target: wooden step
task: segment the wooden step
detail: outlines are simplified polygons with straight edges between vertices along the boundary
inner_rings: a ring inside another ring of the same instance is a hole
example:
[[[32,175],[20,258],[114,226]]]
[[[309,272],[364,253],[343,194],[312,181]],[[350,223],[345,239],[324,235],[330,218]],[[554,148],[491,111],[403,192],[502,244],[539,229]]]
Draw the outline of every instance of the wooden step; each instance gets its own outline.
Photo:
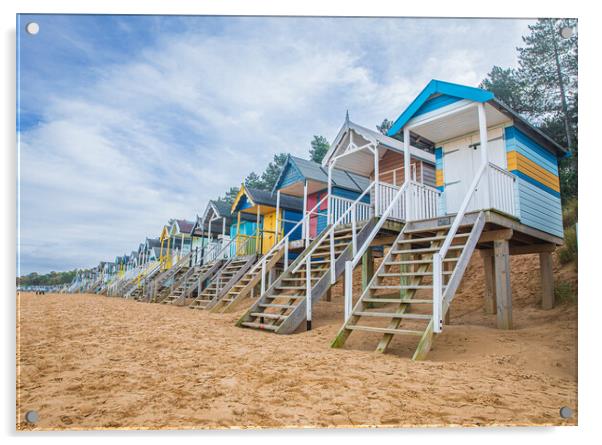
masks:
[[[377,327],[357,325],[346,325],[345,327],[346,329],[377,333],[383,334],[404,335],[413,335],[422,336],[424,332],[423,331],[413,330],[397,329]]]
[[[260,303],[259,306],[262,307],[269,308],[288,309],[294,308],[297,306],[295,305],[276,304],[274,303]]]
[[[402,265],[419,264],[423,264],[432,263],[432,259],[424,259],[420,260],[416,260],[394,261],[388,261],[384,264],[386,265]],[[441,261],[445,262],[457,262],[459,258],[446,258]]]
[[[279,327],[274,325],[265,324],[250,322],[242,322],[241,325],[247,327],[262,330],[266,330],[275,331]]]
[[[440,240],[445,240],[447,236],[428,236],[430,237],[416,238],[411,238],[400,240],[396,243],[399,245],[400,244],[421,243],[424,242],[428,242]],[[467,237],[471,234],[469,233],[459,233],[454,236],[454,239],[460,237]]]
[[[286,298],[298,300],[298,299],[302,299],[306,297],[305,295],[296,295],[278,294],[274,294],[272,295],[266,295],[265,298],[275,299],[280,298]]]
[[[419,248],[415,249],[397,250],[392,250],[391,253],[395,255],[406,254],[411,254],[432,253],[441,251],[440,247],[435,247],[433,248]],[[466,245],[450,245],[449,250],[462,250]]]
[[[368,303],[382,303],[387,304],[391,303],[404,304],[425,304],[432,305],[433,301],[430,299],[411,299],[389,298],[378,298],[364,298],[361,302]]]
[[[287,317],[287,315],[276,314],[272,313],[258,312],[253,312],[249,315],[259,318],[260,317],[272,319],[283,319]]]
[[[431,271],[426,271],[424,272],[409,272],[399,273],[400,272],[395,273],[381,272],[377,275],[380,277],[400,277],[404,276],[408,277],[417,276],[432,276],[433,272]],[[450,275],[454,272],[450,271],[442,271],[443,276],[444,275]]]
[[[368,317],[389,318],[408,319],[425,320],[429,320],[433,317],[431,315],[423,314],[402,313],[376,312],[363,311],[359,312],[354,312],[353,315],[355,316]]]
[[[416,289],[432,289],[433,285],[373,285],[369,287],[372,289],[397,289],[401,290]],[[443,289],[445,289],[446,285],[443,285]]]

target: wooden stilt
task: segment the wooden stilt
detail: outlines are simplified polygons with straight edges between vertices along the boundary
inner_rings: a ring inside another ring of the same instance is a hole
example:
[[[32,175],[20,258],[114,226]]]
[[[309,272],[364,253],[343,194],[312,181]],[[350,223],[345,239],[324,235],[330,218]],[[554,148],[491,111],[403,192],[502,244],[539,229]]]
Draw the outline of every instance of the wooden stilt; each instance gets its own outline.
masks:
[[[496,240],[494,243],[494,252],[495,292],[497,307],[497,327],[500,329],[512,329],[512,296],[510,278],[509,245],[507,240]]]
[[[542,286],[542,309],[552,309],[554,306],[554,287],[553,264],[552,256],[551,252],[539,253],[541,282]]]
[[[327,302],[331,302],[332,300],[332,288],[329,288],[326,294],[326,298],[325,296]]]
[[[496,314],[497,311],[495,294],[496,288],[495,280],[494,263],[493,252],[489,251],[481,251],[484,267],[485,288],[484,301],[484,309],[486,314]]]

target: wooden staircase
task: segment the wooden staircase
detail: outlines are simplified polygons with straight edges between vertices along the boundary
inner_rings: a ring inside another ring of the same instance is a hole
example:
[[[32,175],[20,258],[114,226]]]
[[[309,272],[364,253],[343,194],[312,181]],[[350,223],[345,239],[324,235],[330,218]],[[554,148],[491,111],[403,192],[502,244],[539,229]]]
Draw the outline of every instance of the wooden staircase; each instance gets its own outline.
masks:
[[[337,348],[342,347],[351,333],[357,331],[372,333],[381,336],[375,351],[384,353],[395,335],[410,336],[418,338],[418,345],[413,356],[414,360],[424,359],[432,343],[433,333],[433,276],[432,267],[433,255],[439,251],[452,225],[437,226],[436,222],[429,227],[418,227],[415,223],[407,224],[396,239],[366,288],[362,293],[349,318],[338,333],[331,346]],[[482,212],[474,223],[461,224],[443,261],[442,276],[444,302],[441,317],[443,319],[458,287],[484,227],[484,215]]]
[[[344,263],[353,257],[352,234],[352,228],[344,226],[334,231],[334,264],[331,264],[330,253],[330,237],[322,235],[315,239],[237,322],[237,326],[241,327],[265,330],[282,334],[289,334],[295,331],[306,318],[307,275],[306,258],[311,251],[311,265],[310,269],[311,295],[312,305],[318,302],[321,297],[331,288],[331,268],[334,268],[335,280],[344,272]],[[358,226],[356,235],[357,245],[361,245],[368,236],[375,224],[375,219]],[[322,233],[328,233],[330,226]]]
[[[284,255],[284,244],[277,248],[258,260],[252,268],[217,301],[210,310],[212,312],[219,312],[223,313],[231,311],[237,306],[239,302],[246,298],[260,281],[262,277],[262,264],[265,260],[265,268],[266,272],[274,268]]]
[[[182,275],[188,271],[190,261],[193,253],[191,252],[181,258],[181,259],[169,269],[164,271],[157,276],[149,285],[144,287],[144,296],[137,301],[145,301],[159,303],[170,293],[172,282],[178,282]]]
[[[143,294],[144,287],[146,284],[160,273],[160,264],[155,264],[157,265],[150,266],[145,270],[141,272],[141,276],[134,279],[132,283],[133,285],[123,294],[124,298],[133,299],[138,300]]]
[[[216,260],[216,261],[200,266],[191,267],[180,279],[176,286],[172,286],[172,290],[168,296],[160,304],[165,304],[180,305],[184,303],[185,299],[192,295],[194,291],[199,289],[205,281],[213,277],[223,265],[223,260]]]
[[[209,284],[193,301],[188,307],[192,309],[208,309],[214,306],[224,294],[230,290],[244,275],[255,263],[257,256],[254,254],[241,257],[234,257],[227,261],[219,270]]]

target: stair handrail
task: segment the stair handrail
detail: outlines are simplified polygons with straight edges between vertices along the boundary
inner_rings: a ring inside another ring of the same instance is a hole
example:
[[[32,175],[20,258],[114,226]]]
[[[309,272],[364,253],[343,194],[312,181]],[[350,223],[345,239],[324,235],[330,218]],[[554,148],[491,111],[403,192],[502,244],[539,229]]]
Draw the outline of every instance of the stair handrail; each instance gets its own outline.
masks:
[[[154,281],[151,283],[150,298],[152,302],[155,297],[156,291],[156,284],[159,282],[164,282],[176,274],[183,266],[185,262],[189,261],[192,256],[193,252],[192,250],[183,257],[174,264],[173,264],[171,268],[165,271],[153,280]]]
[[[291,236],[299,227],[303,225],[305,232],[305,240],[309,239],[309,223],[313,214],[319,215],[319,207],[330,197],[326,193],[311,209],[306,211],[305,215],[272,247],[250,271],[251,273],[256,271],[261,266],[261,279],[260,281],[261,291],[260,295],[264,293],[267,287],[265,278],[267,272],[266,267],[267,259],[271,254],[275,253],[284,246],[285,251],[284,254],[284,269],[288,269],[288,254]],[[275,237],[279,237],[277,233]]]
[[[154,274],[160,270],[161,266],[161,261],[153,261],[142,271],[139,274],[137,278],[137,282],[135,286],[133,286],[124,293],[124,297],[127,298],[133,293],[135,289],[143,287],[147,284],[149,280],[153,278]]]
[[[223,271],[228,264],[236,258],[236,255],[231,257],[222,265],[217,273],[213,279],[216,284],[216,292],[220,291],[219,290],[219,286],[221,282],[222,276]],[[259,236],[254,234],[261,232],[258,227],[255,232],[251,235],[247,237],[241,246],[242,248],[246,248],[248,243],[257,236]],[[222,251],[230,246],[232,242],[236,240],[240,236],[237,235],[231,239],[228,243],[222,250]],[[200,286],[199,280],[197,279],[194,284],[198,287]],[[216,259],[218,259],[221,251],[217,255]]]
[[[344,290],[345,312],[345,320],[346,322],[351,314],[353,300],[352,296],[353,282],[353,271],[369,247],[371,243],[377,235],[393,210],[399,199],[405,195],[410,183],[409,182],[405,182],[399,189],[387,208],[379,218],[377,223],[368,236],[360,248],[354,254],[353,258],[345,262],[345,286]],[[407,207],[406,209],[406,220],[407,218]]]
[[[464,217],[471,200],[478,189],[482,177],[489,167],[489,162],[484,162],[479,169],[473,180],[467,193],[464,198],[444,241],[439,251],[433,254],[433,263],[432,267],[433,275],[433,333],[440,333],[442,329],[443,295],[443,287],[442,262],[445,257],[461,223]]]
[[[375,181],[373,181],[359,196],[349,207],[346,211],[342,213],[336,221],[326,230],[320,234],[320,238],[323,239],[330,234],[331,240],[331,250],[330,254],[332,263],[334,260],[334,233],[335,229],[344,219],[348,213],[355,213],[355,209],[358,204],[375,185]],[[316,243],[305,256],[308,257],[316,250],[320,243]],[[296,273],[303,263],[299,263],[292,272]],[[353,230],[352,241],[354,245],[356,244],[355,239],[355,230]],[[355,218],[352,217],[352,228],[355,229]]]
[[[209,251],[203,255],[201,265],[206,264],[205,259],[215,250],[219,247],[220,250],[216,253],[213,259],[207,262],[211,262],[217,260],[221,256],[223,252],[230,248],[233,242],[239,238],[240,234],[238,234],[235,236],[230,238],[228,242],[224,246],[222,237],[222,243],[215,243]],[[246,246],[246,240],[244,245]]]

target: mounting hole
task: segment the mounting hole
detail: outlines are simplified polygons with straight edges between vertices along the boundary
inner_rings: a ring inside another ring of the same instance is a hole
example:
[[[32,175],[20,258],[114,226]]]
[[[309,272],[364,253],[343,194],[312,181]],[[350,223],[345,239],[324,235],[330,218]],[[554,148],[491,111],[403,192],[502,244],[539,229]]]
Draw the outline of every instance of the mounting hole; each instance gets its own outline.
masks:
[[[560,408],[560,417],[564,419],[567,419],[573,416],[573,410],[570,408],[565,406]]]
[[[38,34],[40,27],[39,29],[39,24],[35,22],[29,22],[26,26],[26,30],[30,35],[34,35]]]
[[[37,411],[31,410],[32,411],[28,411],[25,415],[25,420],[29,423],[33,424],[37,422],[39,418]]]

